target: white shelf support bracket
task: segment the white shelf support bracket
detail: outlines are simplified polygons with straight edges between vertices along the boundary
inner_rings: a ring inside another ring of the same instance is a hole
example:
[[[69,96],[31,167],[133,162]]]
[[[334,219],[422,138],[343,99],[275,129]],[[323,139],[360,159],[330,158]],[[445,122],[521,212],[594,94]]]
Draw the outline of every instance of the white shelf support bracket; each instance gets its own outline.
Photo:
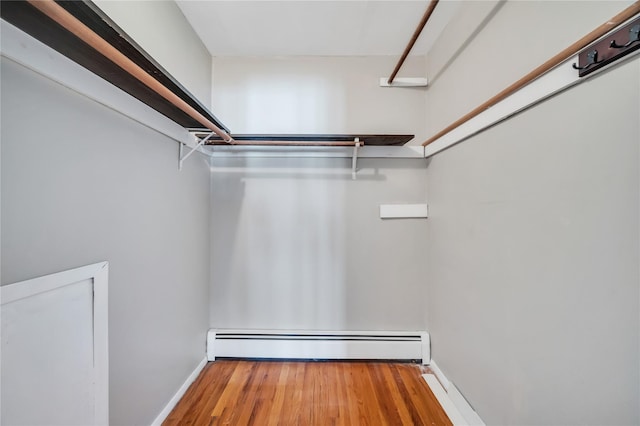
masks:
[[[358,155],[358,150],[360,146],[360,141],[358,137],[356,137],[354,141],[355,143],[353,151],[352,162],[352,180],[356,180],[357,163]]]
[[[197,150],[207,141],[216,134],[212,132],[199,141],[197,145],[189,151],[186,155],[182,156],[183,148],[184,143],[180,143],[179,160],[179,169],[181,172],[182,168],[183,162]]]

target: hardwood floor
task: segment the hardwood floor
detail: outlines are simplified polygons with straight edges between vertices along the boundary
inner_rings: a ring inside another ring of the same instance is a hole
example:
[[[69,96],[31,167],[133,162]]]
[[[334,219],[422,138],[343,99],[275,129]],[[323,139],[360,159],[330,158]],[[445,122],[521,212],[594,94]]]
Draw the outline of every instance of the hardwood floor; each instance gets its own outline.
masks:
[[[287,362],[222,360],[208,363],[163,424],[167,426],[178,425],[363,425],[452,425],[421,376],[422,370],[418,365],[369,362]]]

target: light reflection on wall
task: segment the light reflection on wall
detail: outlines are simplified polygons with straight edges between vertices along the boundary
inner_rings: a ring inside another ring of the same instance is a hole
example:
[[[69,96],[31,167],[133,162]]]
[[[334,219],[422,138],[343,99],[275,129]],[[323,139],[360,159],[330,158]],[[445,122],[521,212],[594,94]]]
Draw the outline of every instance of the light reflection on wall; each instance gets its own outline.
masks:
[[[332,330],[418,330],[424,328],[424,264],[426,220],[382,221],[378,213],[379,203],[401,203],[425,198],[426,186],[424,161],[420,159],[387,161],[383,159],[363,159],[358,180],[351,180],[349,158],[212,158],[211,189],[211,328]]]
[[[426,96],[424,88],[386,88],[378,86],[380,77],[387,75],[395,64],[396,57],[341,57],[243,58],[214,58],[213,110],[217,117],[236,134],[249,133],[265,134],[272,133],[307,133],[416,134],[415,140],[411,143],[419,143],[426,138]],[[425,75],[426,61],[423,57],[410,57],[403,68],[403,75],[416,76]]]
[[[212,175],[213,190],[229,185],[234,186],[239,203],[235,203],[237,211],[227,203],[223,209],[233,215],[236,226],[227,229],[229,235],[213,235],[213,239],[224,238],[229,242],[224,253],[219,252],[215,261],[215,277],[224,277],[225,283],[214,283],[212,300],[224,299],[233,303],[217,304],[216,316],[224,324],[230,318],[235,319],[234,327],[278,329],[341,329],[345,327],[347,288],[346,219],[345,215],[346,185],[350,184],[350,178],[346,175],[339,179],[308,179],[304,177],[305,170],[296,169],[300,159],[280,160],[278,170],[287,170],[287,176],[271,177],[251,174],[253,161],[264,167],[264,159],[246,159],[247,175],[241,173]],[[306,159],[306,166],[311,162],[317,174],[327,167],[327,174],[335,173],[336,159]],[[221,212],[220,206],[213,209]]]
[[[345,104],[343,87],[325,77],[310,74],[296,75],[278,75],[252,76],[247,82],[246,91],[240,95],[245,97],[246,108],[243,113],[244,117],[242,128],[245,133],[325,133],[328,128],[342,128],[345,116],[344,109]]]
[[[350,158],[241,157],[213,159],[211,179],[212,203],[211,326],[215,328],[337,330],[387,329],[396,330],[423,329],[422,287],[424,241],[414,236],[425,223],[381,222],[376,211],[381,202],[408,202],[423,199],[425,192],[422,160],[416,163],[368,161],[369,167],[362,166],[357,180],[351,180]],[[379,57],[319,58],[214,58],[213,112],[235,133],[344,133],[415,134],[418,141],[425,135],[425,93],[421,90],[393,90],[378,87],[379,78],[390,71],[398,58]],[[424,75],[425,58],[410,58],[406,71],[412,75]]]

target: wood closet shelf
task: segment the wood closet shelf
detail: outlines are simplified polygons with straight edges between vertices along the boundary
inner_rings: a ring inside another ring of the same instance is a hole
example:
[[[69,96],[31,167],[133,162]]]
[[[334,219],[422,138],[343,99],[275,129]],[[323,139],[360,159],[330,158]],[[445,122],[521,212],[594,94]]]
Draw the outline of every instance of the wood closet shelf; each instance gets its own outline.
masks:
[[[232,134],[233,139],[240,145],[258,146],[271,145],[300,146],[329,146],[333,145],[340,146],[340,142],[344,142],[347,145],[353,145],[355,138],[359,138],[359,141],[365,146],[401,146],[414,138],[414,135],[382,135],[360,134],[238,134],[240,135]],[[219,137],[212,137],[205,145],[229,145]],[[195,133],[199,136],[204,136],[210,132],[202,129],[202,133]]]

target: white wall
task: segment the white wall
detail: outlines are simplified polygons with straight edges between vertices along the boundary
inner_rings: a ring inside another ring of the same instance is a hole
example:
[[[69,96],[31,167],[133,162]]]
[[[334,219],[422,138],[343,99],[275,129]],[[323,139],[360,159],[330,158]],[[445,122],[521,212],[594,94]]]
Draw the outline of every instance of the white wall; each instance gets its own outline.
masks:
[[[423,286],[426,220],[379,220],[378,211],[380,203],[420,203],[425,201],[425,165],[423,160],[359,160],[358,180],[351,181],[350,159],[290,158],[214,159],[212,178],[212,211],[211,328],[248,328],[330,330],[412,330],[425,328],[424,306],[425,290]],[[215,57],[214,61],[213,106],[219,118],[235,133],[378,133],[417,134],[414,143],[424,138],[425,89],[380,88],[378,79],[391,73],[397,57],[347,57],[247,58]],[[423,57],[412,57],[406,62],[402,76],[425,76],[425,62]]]
[[[1,71],[2,108],[1,153],[2,285],[104,260],[110,261],[109,304],[110,382],[110,418],[113,425],[150,424],[204,356],[208,313],[209,249],[209,171],[206,159],[198,155],[190,158],[181,172],[177,171],[178,145],[166,137],[4,58]]]
[[[379,203],[422,203],[426,199],[425,160],[398,160],[360,159],[357,180],[351,180],[350,159],[332,158],[214,158],[211,178],[212,206],[211,238],[212,242],[211,271],[211,328],[299,329],[308,330],[425,330],[424,310],[426,295],[424,286],[426,239],[426,219],[380,220]]]
[[[95,3],[123,30],[181,84],[197,98],[205,107],[210,108],[211,94],[211,57],[208,51],[173,0],[157,0],[149,1],[129,0],[125,1],[103,0],[96,0]]]
[[[395,65],[397,57],[310,57],[252,58],[214,57],[213,99],[212,104],[217,116],[235,133],[360,133],[383,134],[415,134],[417,138],[409,144],[421,143],[425,135],[425,105],[424,88],[397,88],[379,87],[379,78],[389,76]],[[402,69],[400,76],[425,77],[425,57],[409,57]]]
[[[628,0],[622,1],[564,1],[560,0],[546,1],[465,1],[457,14],[443,32],[427,56],[427,72],[431,79],[431,84],[427,91],[427,134],[432,135],[439,131],[513,83],[556,54],[573,43],[632,3]],[[476,29],[472,34],[469,29]]]
[[[427,170],[430,213],[428,224],[427,314],[435,360],[488,424],[637,424],[640,420],[640,335],[639,318],[640,275],[638,270],[640,225],[640,187],[638,135],[640,131],[640,59],[636,59],[565,92],[432,158]],[[448,66],[427,92],[429,130],[433,133],[483,101],[624,8],[629,2],[507,2]],[[432,56],[429,69],[442,67]],[[467,78],[474,67],[474,79]]]

